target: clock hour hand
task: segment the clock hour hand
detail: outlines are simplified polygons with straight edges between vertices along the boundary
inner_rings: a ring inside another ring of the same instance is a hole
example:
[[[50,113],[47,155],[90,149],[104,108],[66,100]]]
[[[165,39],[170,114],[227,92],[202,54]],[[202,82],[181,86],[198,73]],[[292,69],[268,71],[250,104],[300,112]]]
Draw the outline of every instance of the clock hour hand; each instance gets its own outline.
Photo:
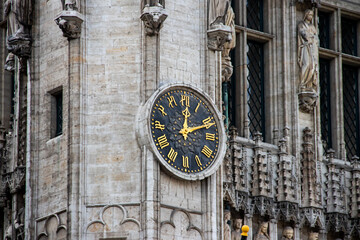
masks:
[[[183,128],[178,132],[183,135],[185,141],[187,139],[188,129],[188,125],[187,121],[189,116],[190,116],[190,113],[187,106],[185,109],[185,110],[182,111],[182,113],[185,119],[183,124]]]

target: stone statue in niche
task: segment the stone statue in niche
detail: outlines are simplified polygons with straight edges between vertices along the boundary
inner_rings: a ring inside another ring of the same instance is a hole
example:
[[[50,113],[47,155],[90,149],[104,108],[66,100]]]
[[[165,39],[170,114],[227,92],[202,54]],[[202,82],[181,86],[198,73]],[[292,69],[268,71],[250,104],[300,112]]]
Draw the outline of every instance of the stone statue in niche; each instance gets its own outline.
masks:
[[[209,25],[220,25],[225,23],[225,16],[227,12],[230,5],[230,1],[228,0],[210,0],[209,3]]]
[[[14,222],[14,227],[16,232],[17,240],[21,240],[24,239],[24,223],[25,217],[24,208],[20,208],[17,213],[16,216],[17,216]]]
[[[256,235],[254,240],[269,240],[270,238],[268,234],[268,229],[269,223],[267,222],[262,222],[260,225],[257,235]]]
[[[229,210],[225,210],[224,213],[224,240],[231,240],[231,231],[229,223],[230,223],[231,216],[231,212]]]
[[[234,229],[231,234],[231,240],[241,240],[241,233],[242,219],[235,219],[234,223],[234,227],[233,227]]]
[[[294,231],[292,227],[288,226],[286,227],[285,227],[283,231],[283,235],[281,239],[282,240],[293,240],[294,235]]]
[[[309,236],[309,240],[318,240],[319,238],[319,233],[317,232],[310,232]]]
[[[231,6],[228,9],[225,19],[225,25],[230,27],[231,29],[231,40],[227,42],[224,43],[224,47],[222,53],[222,81],[225,82],[229,81],[233,73],[233,67],[231,62],[230,51],[236,46],[236,42],[235,21],[235,15],[233,10]]]
[[[77,0],[62,0],[63,11],[64,10],[66,11],[73,10],[79,11],[79,4]]]
[[[317,31],[313,23],[314,13],[312,9],[306,9],[304,19],[299,23],[298,28],[298,63],[300,67],[300,91],[303,92],[309,92],[307,91],[317,92],[318,80],[318,36]]]

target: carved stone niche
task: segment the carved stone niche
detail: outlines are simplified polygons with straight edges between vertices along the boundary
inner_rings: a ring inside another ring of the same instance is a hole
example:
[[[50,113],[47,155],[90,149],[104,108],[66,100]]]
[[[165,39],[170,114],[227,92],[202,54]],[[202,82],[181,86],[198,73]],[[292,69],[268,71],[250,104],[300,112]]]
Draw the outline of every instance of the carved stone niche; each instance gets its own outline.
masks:
[[[168,15],[166,12],[164,7],[160,3],[156,3],[158,4],[152,5],[146,4],[143,9],[142,12],[141,19],[144,23],[146,34],[150,36],[157,35],[162,27],[162,23],[164,22]]]
[[[77,11],[75,10],[69,10],[67,11],[62,11],[55,19],[56,23],[63,32],[63,36],[68,38],[69,40],[79,38],[81,34],[81,25],[83,21],[83,15]]]

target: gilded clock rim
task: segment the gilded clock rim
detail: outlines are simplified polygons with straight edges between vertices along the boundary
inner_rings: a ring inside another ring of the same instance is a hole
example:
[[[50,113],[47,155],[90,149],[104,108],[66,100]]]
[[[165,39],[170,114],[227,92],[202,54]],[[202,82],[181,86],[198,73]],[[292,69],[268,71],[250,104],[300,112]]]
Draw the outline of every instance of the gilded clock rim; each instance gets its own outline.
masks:
[[[166,171],[167,172],[176,177],[187,180],[201,180],[211,175],[216,172],[222,161],[225,155],[226,138],[224,126],[221,120],[221,115],[216,106],[210,97],[205,93],[201,90],[195,87],[188,84],[172,84],[161,87],[157,90],[150,98],[147,102],[146,112],[147,138],[147,142],[150,146],[150,148]],[[192,173],[185,173],[178,170],[169,165],[169,164],[160,153],[156,146],[152,136],[151,119],[151,112],[158,98],[168,92],[173,90],[184,90],[199,96],[205,103],[211,112],[213,116],[217,126],[219,141],[218,145],[217,152],[209,167],[200,172]]]

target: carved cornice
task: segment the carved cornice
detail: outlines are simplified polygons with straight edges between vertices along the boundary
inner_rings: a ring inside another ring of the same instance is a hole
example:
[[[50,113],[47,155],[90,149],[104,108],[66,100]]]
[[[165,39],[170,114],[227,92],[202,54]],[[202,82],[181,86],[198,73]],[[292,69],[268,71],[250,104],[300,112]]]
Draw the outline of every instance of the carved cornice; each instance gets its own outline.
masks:
[[[161,4],[157,4],[159,5],[153,6],[145,5],[145,6],[142,11],[141,19],[144,23],[146,34],[150,36],[157,35],[162,27],[163,22],[164,22],[168,15],[165,10],[163,6]]]
[[[77,11],[75,10],[69,10],[67,11],[62,11],[55,19],[56,23],[63,32],[63,36],[68,38],[69,40],[79,38],[81,34],[81,27],[83,20],[83,15]]]
[[[308,207],[310,208],[301,208],[300,213],[300,225],[301,227],[307,224],[311,227],[313,228],[317,227],[323,230],[326,228],[325,225],[325,218],[324,213],[322,209],[318,208]]]

